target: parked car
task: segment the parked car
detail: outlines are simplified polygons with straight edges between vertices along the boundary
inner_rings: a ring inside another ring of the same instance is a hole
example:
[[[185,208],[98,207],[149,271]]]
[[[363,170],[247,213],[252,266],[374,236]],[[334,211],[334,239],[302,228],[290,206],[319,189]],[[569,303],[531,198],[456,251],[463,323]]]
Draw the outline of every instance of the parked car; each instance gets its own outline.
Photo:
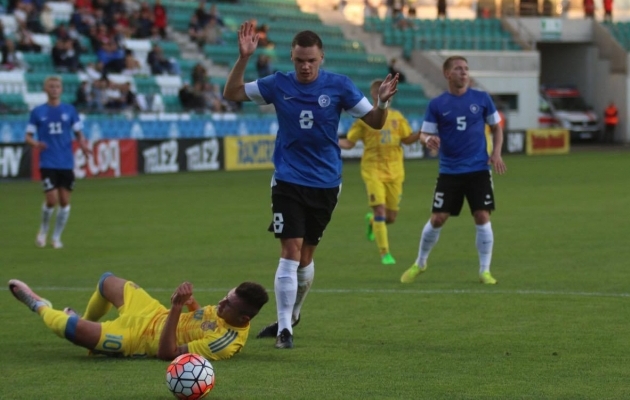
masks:
[[[540,91],[539,110],[539,127],[543,128],[548,127],[560,127],[570,130],[572,140],[576,141],[583,140],[598,140],[601,133],[601,128],[598,116],[588,104],[584,100],[577,88],[572,86],[543,86]]]

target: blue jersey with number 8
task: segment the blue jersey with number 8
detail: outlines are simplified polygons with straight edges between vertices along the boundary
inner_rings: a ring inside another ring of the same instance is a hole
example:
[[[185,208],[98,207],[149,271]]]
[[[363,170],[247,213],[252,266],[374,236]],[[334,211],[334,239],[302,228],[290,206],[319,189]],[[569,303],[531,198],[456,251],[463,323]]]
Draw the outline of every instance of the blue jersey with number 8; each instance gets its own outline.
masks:
[[[347,76],[320,70],[317,78],[312,82],[304,84],[297,81],[295,72],[283,73],[279,72],[245,85],[245,90],[249,98],[258,104],[274,104],[278,120],[278,129],[274,152],[275,179],[305,186],[320,188],[332,188],[340,185],[342,165],[337,133],[342,109],[355,117],[363,117],[372,109],[372,105]]]

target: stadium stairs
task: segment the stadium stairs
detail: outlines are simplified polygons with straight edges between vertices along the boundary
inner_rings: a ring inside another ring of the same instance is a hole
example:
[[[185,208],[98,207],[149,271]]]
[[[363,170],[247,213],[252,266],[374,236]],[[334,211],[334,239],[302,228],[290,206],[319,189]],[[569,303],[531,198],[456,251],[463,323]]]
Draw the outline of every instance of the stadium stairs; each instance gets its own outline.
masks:
[[[405,76],[409,83],[422,86],[427,97],[433,97],[442,92],[443,88],[436,84],[420,71],[416,69],[405,59],[402,48],[394,46],[387,46],[383,44],[382,35],[378,32],[367,32],[363,27],[364,20],[363,15],[363,1],[350,0],[344,10],[338,9],[339,0],[321,0],[316,2],[297,0],[302,10],[317,13],[324,24],[341,28],[346,39],[358,41],[364,44],[366,52],[370,54],[384,54],[388,61],[395,57],[397,61],[396,66]]]

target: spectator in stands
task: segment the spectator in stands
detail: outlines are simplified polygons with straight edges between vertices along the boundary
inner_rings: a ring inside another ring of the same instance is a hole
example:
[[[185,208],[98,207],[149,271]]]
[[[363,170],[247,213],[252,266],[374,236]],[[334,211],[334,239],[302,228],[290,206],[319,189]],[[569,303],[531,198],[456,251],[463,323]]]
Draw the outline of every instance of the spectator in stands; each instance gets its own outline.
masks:
[[[4,29],[5,29],[4,26],[2,19],[0,19],[0,46],[3,46],[5,42],[6,38],[5,32]]]
[[[148,3],[144,2],[140,6],[139,15],[137,21],[137,26],[135,31],[133,37],[138,39],[149,38],[152,34],[152,28],[154,24],[153,17],[153,13],[149,7]]]
[[[34,40],[33,35],[27,28],[25,23],[20,23],[18,29],[16,33],[17,42],[16,49],[25,52],[41,52],[42,49],[40,45],[36,44]]]
[[[134,56],[133,51],[129,49],[125,49],[124,68],[122,72],[125,75],[134,75],[143,74],[144,72],[140,63]]]
[[[127,38],[131,38],[133,33],[131,28],[129,19],[125,13],[116,12],[113,16],[112,22],[114,31],[122,37]]]
[[[272,67],[271,60],[269,56],[265,54],[259,54],[256,64],[256,68],[258,77],[261,78],[270,75],[274,72]]]
[[[53,12],[51,6],[45,5],[39,17],[40,21],[40,24],[43,29],[43,33],[48,33],[52,32],[55,28],[55,22]]]
[[[17,24],[26,24],[27,20],[28,13],[29,13],[32,6],[31,4],[23,1],[18,1],[13,11],[13,15],[15,19]]]
[[[256,28],[256,33],[258,34],[259,38],[258,44],[258,48],[272,48],[274,47],[274,43],[270,40],[268,36],[269,26],[266,24],[262,24],[262,25]]]
[[[437,0],[437,18],[440,19],[438,18],[446,19],[447,17],[447,1],[445,0]]]
[[[131,90],[131,86],[130,82],[126,82],[119,85],[114,86],[119,90],[119,96],[117,97],[109,98],[105,104],[105,108],[109,110],[118,110],[122,111],[126,110],[133,111],[138,111],[138,106],[136,96],[136,94]]]
[[[549,17],[553,16],[554,12],[553,11],[553,4],[551,0],[543,0],[542,7],[542,15],[548,17]]]
[[[127,10],[125,4],[122,0],[110,0],[108,4],[107,3],[104,9],[105,17],[107,21],[109,26],[113,26],[116,14],[125,15],[127,14]]]
[[[364,17],[377,17],[379,16],[378,11],[378,7],[377,7],[373,5],[371,0],[364,0]]]
[[[154,44],[152,50],[148,53],[147,58],[147,63],[151,70],[151,75],[173,74],[177,74],[177,67],[173,61],[168,59],[164,56],[162,48],[158,44]]]
[[[124,68],[124,59],[125,55],[124,50],[121,49],[115,41],[111,40],[103,43],[97,53],[97,60],[103,63],[104,73],[120,73]]]
[[[204,83],[208,81],[208,74],[206,69],[201,63],[197,63],[193,68],[191,72],[191,82],[193,86],[198,83]]]
[[[197,20],[201,27],[204,27],[208,22],[210,18],[210,13],[206,12],[205,7],[206,3],[205,0],[200,0],[198,4],[198,6],[195,10],[194,14],[197,18]]]
[[[20,53],[16,49],[14,41],[11,39],[6,39],[3,44],[1,52],[2,56],[0,65],[0,69],[4,71],[8,71],[18,69],[27,69],[27,64],[22,60]]]
[[[603,0],[603,5],[605,14],[604,15],[604,21],[611,22],[612,22],[613,1],[614,0]]]
[[[408,28],[412,28],[413,26],[412,22],[407,19],[400,8],[396,8],[398,9],[394,9],[392,19],[393,24],[395,28],[402,30],[404,30]]]
[[[214,19],[218,22],[216,23],[223,28],[225,25],[223,20],[220,16],[219,11],[218,11],[215,3],[213,3],[210,8],[209,12],[208,13],[208,18],[210,19]]]
[[[207,44],[214,45],[219,44],[223,44],[222,33],[222,29],[218,24],[216,19],[210,19],[209,21],[203,29],[201,36],[197,42],[200,48],[203,48],[203,45]]]
[[[107,95],[110,85],[109,81],[104,75],[98,79],[92,82],[90,102],[89,109],[96,112],[103,112],[107,99]]]
[[[222,112],[227,111],[227,104],[224,104],[222,95],[218,86],[213,84],[209,82],[204,82],[201,86],[205,104],[205,108],[213,112]]]
[[[399,83],[402,83],[406,82],[406,78],[404,74],[400,71],[396,65],[397,61],[397,59],[396,58],[392,58],[388,67],[389,71],[389,73],[393,76],[394,76],[399,73]]]
[[[154,28],[157,28],[160,35],[162,39],[166,39],[167,35],[166,29],[168,24],[167,16],[167,12],[164,6],[162,5],[160,0],[156,0],[153,9]]]
[[[189,22],[188,27],[188,33],[190,40],[198,44],[200,50],[202,50],[204,42],[203,39],[203,26],[199,23],[197,15],[193,14]]]
[[[70,21],[76,28],[78,32],[82,34],[87,36],[91,36],[92,29],[95,29],[95,20],[91,12],[91,8],[87,8],[83,7],[75,10],[72,15]]]
[[[594,17],[595,7],[594,0],[583,0],[583,3],[585,18],[589,18],[593,19]]]
[[[205,104],[205,100],[201,92],[194,90],[194,88],[186,84],[179,90],[178,96],[181,104],[185,111],[203,111]],[[202,84],[198,84],[194,86],[201,87]]]
[[[58,38],[51,52],[52,60],[56,72],[77,72],[79,69],[79,54],[75,51],[73,43],[70,38]]]
[[[79,112],[85,112],[89,110],[90,104],[92,102],[92,98],[89,86],[89,82],[87,80],[83,80],[77,88],[75,95],[75,101],[72,103]]]
[[[104,74],[104,70],[103,63],[99,61],[100,62],[92,63],[88,63],[85,68],[85,71],[90,81],[94,81],[100,79]]]

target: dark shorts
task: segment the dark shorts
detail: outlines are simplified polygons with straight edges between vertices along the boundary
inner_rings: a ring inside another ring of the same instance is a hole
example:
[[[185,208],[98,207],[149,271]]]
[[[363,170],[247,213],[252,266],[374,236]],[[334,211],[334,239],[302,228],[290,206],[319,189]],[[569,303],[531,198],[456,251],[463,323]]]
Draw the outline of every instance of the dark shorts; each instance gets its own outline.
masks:
[[[49,191],[60,187],[72,191],[74,186],[75,178],[73,170],[59,169],[55,169],[41,168],[40,171],[44,192],[48,192]]]
[[[448,213],[453,216],[459,215],[463,205],[464,198],[466,198],[470,208],[471,214],[479,210],[484,210],[491,211],[495,209],[495,202],[494,198],[492,177],[490,171],[480,171],[476,172],[463,174],[440,174],[438,177],[433,199],[433,204],[432,211],[435,213]]]
[[[340,187],[325,189],[308,187],[276,180],[276,184],[272,188],[272,205],[273,219],[268,229],[277,238],[303,238],[305,244],[314,245],[318,244],[337,204]]]

